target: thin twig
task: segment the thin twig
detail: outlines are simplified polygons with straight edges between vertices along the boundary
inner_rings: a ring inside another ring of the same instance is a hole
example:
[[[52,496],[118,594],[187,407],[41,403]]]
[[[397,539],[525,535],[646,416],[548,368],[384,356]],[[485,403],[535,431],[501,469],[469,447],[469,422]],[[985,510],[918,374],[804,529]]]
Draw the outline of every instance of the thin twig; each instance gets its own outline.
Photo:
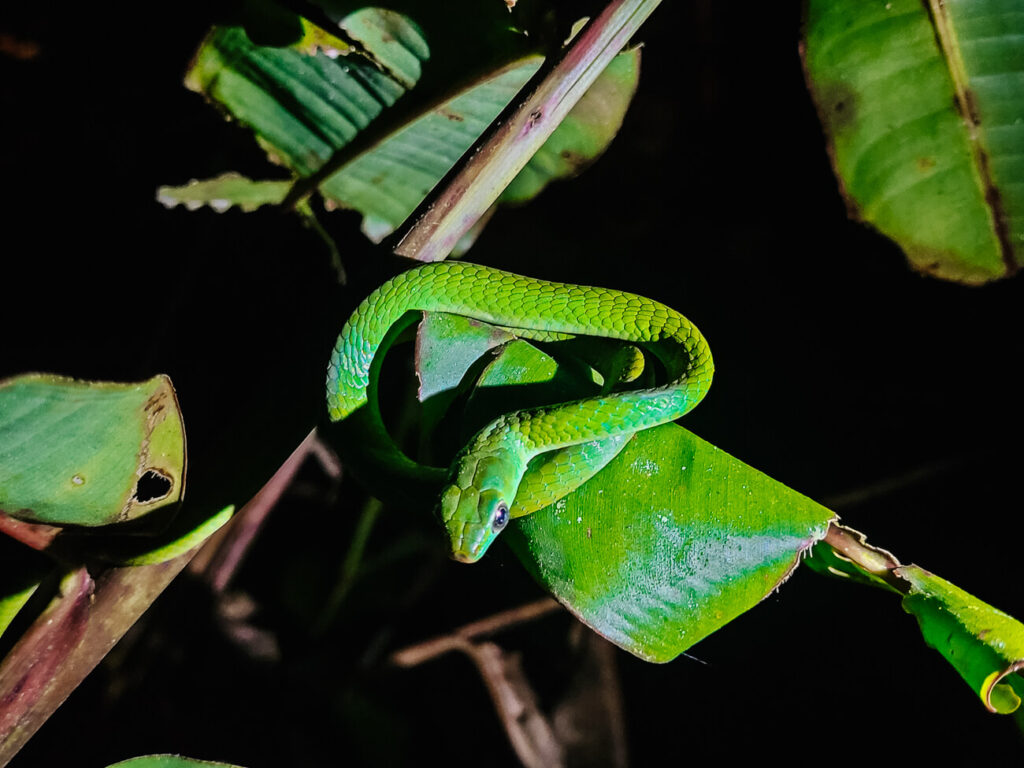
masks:
[[[552,598],[543,598],[462,626],[448,635],[437,637],[400,650],[392,654],[390,661],[397,666],[412,667],[452,651],[465,649],[467,641],[491,635],[507,628],[532,621],[540,617],[558,611],[561,606]]]
[[[524,673],[519,655],[507,653],[493,642],[473,643],[463,639],[461,648],[476,666],[484,682],[513,749],[525,768],[561,768],[565,765],[564,751],[547,717],[541,712],[537,696]]]

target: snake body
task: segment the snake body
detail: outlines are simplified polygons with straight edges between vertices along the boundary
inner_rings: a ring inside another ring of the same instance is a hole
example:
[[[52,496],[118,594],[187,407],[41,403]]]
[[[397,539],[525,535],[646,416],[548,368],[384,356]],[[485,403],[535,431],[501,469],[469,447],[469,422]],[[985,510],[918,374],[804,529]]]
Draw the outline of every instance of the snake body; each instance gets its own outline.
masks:
[[[333,350],[327,372],[327,403],[330,420],[342,424],[364,460],[397,482],[424,490],[442,487],[437,512],[446,530],[452,558],[468,563],[479,559],[506,524],[528,465],[538,455],[575,446],[583,449],[603,441],[614,446],[613,455],[629,435],[677,419],[693,408],[707,393],[714,369],[708,345],[698,330],[683,315],[656,301],[622,291],[542,281],[470,263],[439,262],[412,269],[386,282],[362,302],[344,326]],[[406,457],[386,433],[374,395],[381,355],[376,354],[417,318],[416,310],[454,313],[505,328],[518,337],[543,341],[583,334],[645,345],[663,364],[671,381],[661,386],[613,393],[505,414],[484,427],[458,454],[448,470],[425,467]],[[558,483],[565,486],[549,490],[549,501],[570,493],[591,475],[563,471]]]

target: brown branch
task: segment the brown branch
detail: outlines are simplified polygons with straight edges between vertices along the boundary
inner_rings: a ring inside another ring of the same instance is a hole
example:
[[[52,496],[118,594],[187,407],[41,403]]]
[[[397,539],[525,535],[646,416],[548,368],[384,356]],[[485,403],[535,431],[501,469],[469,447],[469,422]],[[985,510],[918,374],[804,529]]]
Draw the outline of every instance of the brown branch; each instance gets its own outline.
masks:
[[[540,709],[538,699],[523,671],[519,655],[507,653],[494,643],[488,642],[477,644],[462,639],[462,649],[475,664],[484,682],[513,749],[525,768],[562,768],[565,764],[564,751],[549,722]]]
[[[560,609],[561,605],[551,598],[545,598],[490,616],[463,626],[444,636],[437,637],[397,651],[391,655],[390,662],[400,667],[413,667],[451,651],[465,650],[468,642],[474,639],[491,635],[507,628],[520,624],[529,622]]]

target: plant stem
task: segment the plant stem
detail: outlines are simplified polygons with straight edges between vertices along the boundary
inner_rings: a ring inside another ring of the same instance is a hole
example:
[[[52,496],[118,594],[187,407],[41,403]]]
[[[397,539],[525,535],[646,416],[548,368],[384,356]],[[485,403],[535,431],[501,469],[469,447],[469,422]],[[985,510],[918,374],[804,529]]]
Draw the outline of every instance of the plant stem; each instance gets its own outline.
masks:
[[[423,261],[437,261],[445,258],[461,238],[488,209],[550,135],[613,58],[659,4],[661,0],[612,0],[597,17],[589,22],[559,57],[545,64],[448,174],[427,197],[393,237],[395,254]]]
[[[397,666],[412,667],[454,650],[463,650],[468,642],[477,638],[491,635],[509,627],[528,622],[557,611],[561,608],[560,604],[550,598],[542,599],[501,612],[463,626],[446,635],[430,639],[395,652],[391,656],[390,661]]]
[[[902,565],[892,554],[885,550],[868,544],[863,534],[832,521],[823,540],[824,543],[832,547],[839,555],[848,560],[861,570],[882,580],[900,592],[905,594],[909,588],[908,584],[900,577],[897,570]]]

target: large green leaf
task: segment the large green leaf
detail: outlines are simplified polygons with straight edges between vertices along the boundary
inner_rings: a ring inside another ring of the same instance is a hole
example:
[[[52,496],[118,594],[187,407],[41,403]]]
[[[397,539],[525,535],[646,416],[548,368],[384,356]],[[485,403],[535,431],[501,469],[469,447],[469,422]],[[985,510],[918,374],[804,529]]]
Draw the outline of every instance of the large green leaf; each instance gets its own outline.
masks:
[[[185,479],[185,439],[182,420],[172,382],[164,375],[136,384],[79,381],[54,375],[31,374],[0,381],[0,511],[20,520],[58,525],[97,526],[126,521],[181,500]]]
[[[917,0],[866,3],[855,0],[809,0],[804,55],[808,79],[825,126],[834,167],[851,212],[896,241],[917,269],[948,279],[977,284],[1014,272],[1024,259],[1024,65],[1024,10],[1017,0],[952,0],[922,3]]]
[[[651,661],[668,661],[756,604],[784,581],[808,548],[823,536],[835,514],[671,423],[636,435],[614,460],[578,490],[550,506],[514,521],[504,536],[535,577],[584,622],[626,650]],[[594,393],[600,377],[588,378],[586,364],[559,363],[529,343],[516,341],[504,347],[479,375],[467,412],[469,430],[499,412],[572,398],[566,391],[572,385],[576,397]],[[426,334],[446,333],[445,341],[469,348],[474,335],[483,350],[494,336],[489,325],[465,322],[428,325],[420,331],[421,348]],[[418,372],[431,393],[458,388],[472,365],[421,366]]]
[[[626,650],[650,661],[666,662],[749,609],[781,585],[800,561],[801,554],[822,537],[835,514],[673,424],[637,434],[613,462],[573,494],[545,509],[521,519],[511,538],[519,554],[538,579],[581,620]]]
[[[251,129],[272,158],[302,178],[328,164],[338,168],[318,185],[329,204],[355,209],[364,215],[363,230],[378,241],[399,226],[540,67],[540,56],[520,57],[493,67],[456,91],[418,100],[423,107],[403,114],[400,122],[389,122],[386,135],[356,136],[416,83],[429,51],[417,28],[405,17],[377,9],[347,16],[340,25],[359,39],[372,62],[353,52],[332,58],[310,41],[314,27],[306,21],[307,36],[289,47],[256,46],[239,26],[215,29],[204,42],[187,77],[187,84],[223,107],[228,114]],[[603,152],[617,132],[634,93],[639,75],[639,48],[618,55],[545,144],[509,186],[501,200],[520,203],[538,194],[548,182],[575,174]],[[182,203],[191,209],[206,204],[221,210],[236,204],[246,210],[283,199],[286,191],[281,182],[258,182],[225,175],[208,181],[159,188],[158,199],[168,205]]]

